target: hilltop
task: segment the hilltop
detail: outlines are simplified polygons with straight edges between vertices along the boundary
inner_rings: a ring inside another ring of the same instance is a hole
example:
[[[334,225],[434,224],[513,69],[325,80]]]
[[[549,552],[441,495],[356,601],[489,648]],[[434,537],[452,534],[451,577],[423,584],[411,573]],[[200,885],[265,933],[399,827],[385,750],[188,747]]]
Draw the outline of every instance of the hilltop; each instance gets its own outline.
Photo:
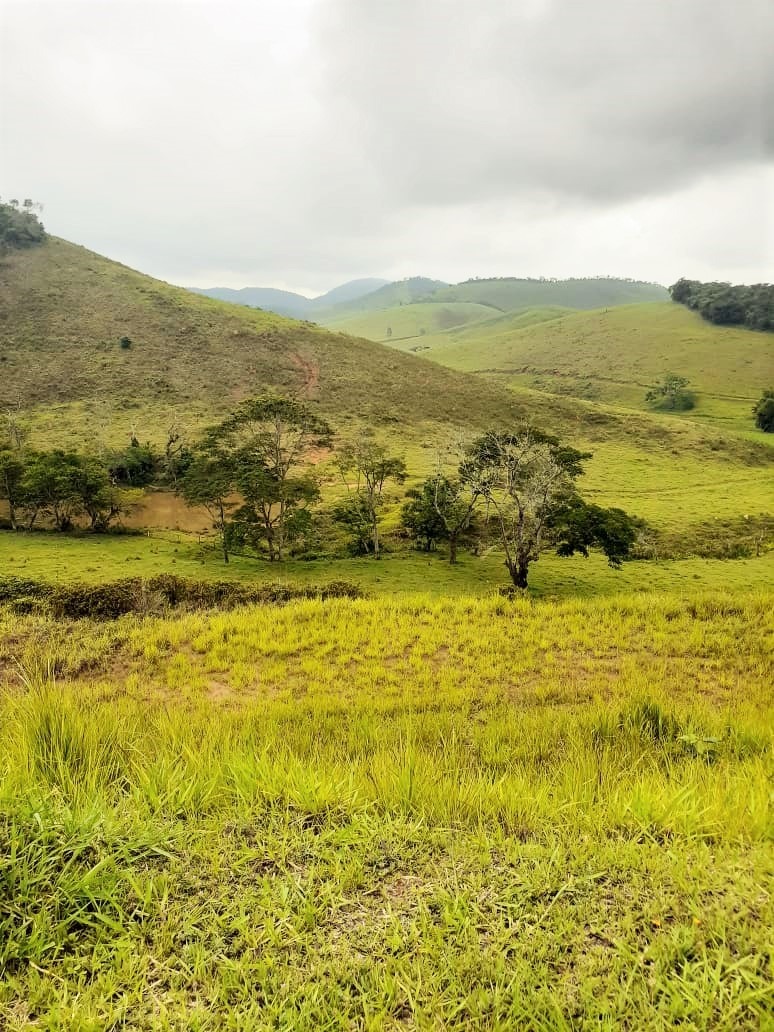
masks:
[[[415,280],[413,290],[400,292],[396,283],[366,296],[355,303],[320,312],[317,321],[343,332],[355,333],[377,341],[389,341],[444,332],[474,323],[493,325],[510,314],[518,314],[523,325],[554,318],[569,311],[668,300],[668,291],[658,284],[610,278],[597,278],[558,280],[502,278],[470,280],[456,285],[437,285],[430,290],[431,281]],[[424,350],[425,341],[417,341],[415,351]]]

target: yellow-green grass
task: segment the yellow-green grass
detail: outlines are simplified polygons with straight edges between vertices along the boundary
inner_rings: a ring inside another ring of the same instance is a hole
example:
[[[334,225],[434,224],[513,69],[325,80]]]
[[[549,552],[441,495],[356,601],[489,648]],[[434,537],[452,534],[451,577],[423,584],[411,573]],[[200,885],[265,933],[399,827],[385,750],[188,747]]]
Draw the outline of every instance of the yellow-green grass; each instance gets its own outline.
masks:
[[[0,704],[0,1020],[3,1028],[260,1030],[535,1029],[750,1030],[764,1028],[771,1015],[772,733],[770,595],[649,596],[638,599],[551,604],[499,599],[335,601],[97,624],[0,614],[0,653],[7,683]]]
[[[439,596],[492,593],[510,584],[501,554],[495,548],[478,558],[461,552],[459,564],[450,566],[443,551],[429,555],[418,552],[400,551],[375,562],[372,558],[330,559],[273,563],[235,555],[226,566],[211,538],[180,534],[126,535],[62,535],[52,532],[22,534],[0,533],[0,570],[3,575],[43,581],[99,583],[129,577],[149,577],[165,572],[196,579],[229,579],[309,585],[344,579],[375,595],[397,595],[426,592]],[[605,596],[635,592],[670,591],[688,594],[714,588],[737,592],[755,589],[774,589],[774,551],[768,551],[757,557],[730,560],[696,559],[633,561],[617,571],[610,569],[601,555],[565,559],[546,552],[530,571],[530,593],[537,597],[563,598]]]
[[[493,315],[492,309],[485,306],[468,303],[419,303],[397,306],[377,311],[363,312],[323,322],[330,329],[381,342],[392,342],[416,337],[422,334],[432,334],[454,327],[489,318]]]
[[[697,406],[687,417],[708,419],[726,427],[751,427],[751,407],[774,376],[774,334],[711,325],[683,306],[671,303],[652,303],[573,313],[526,328],[504,325],[503,321],[456,330],[424,340],[426,357],[461,370],[495,372],[525,385],[644,410],[646,390],[669,372],[687,376],[697,396]]]

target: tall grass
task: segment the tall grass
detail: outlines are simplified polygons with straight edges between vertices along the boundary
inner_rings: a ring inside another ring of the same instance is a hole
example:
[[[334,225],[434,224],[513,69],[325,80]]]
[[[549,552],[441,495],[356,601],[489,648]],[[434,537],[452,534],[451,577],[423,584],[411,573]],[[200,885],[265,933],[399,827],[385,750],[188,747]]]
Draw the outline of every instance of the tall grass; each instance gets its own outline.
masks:
[[[769,1013],[768,927],[771,911],[771,728],[766,636],[771,612],[764,597],[686,601],[669,598],[555,606],[503,601],[303,602],[210,615],[119,621],[109,631],[83,622],[59,629],[34,616],[13,624],[14,642],[30,641],[22,676],[10,676],[0,708],[0,1015],[8,1028],[614,1028],[756,1028]]]

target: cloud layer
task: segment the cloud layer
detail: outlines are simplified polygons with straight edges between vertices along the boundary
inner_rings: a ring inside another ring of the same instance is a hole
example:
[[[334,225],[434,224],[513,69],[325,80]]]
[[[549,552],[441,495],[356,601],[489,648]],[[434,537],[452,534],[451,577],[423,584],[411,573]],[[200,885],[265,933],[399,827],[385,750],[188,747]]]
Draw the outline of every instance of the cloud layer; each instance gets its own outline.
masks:
[[[767,0],[738,0],[733,7],[718,0],[477,0],[393,0],[387,5],[348,0],[266,0],[251,2],[1,2],[2,193],[42,199],[49,229],[165,278],[192,284],[268,284],[317,291],[351,276],[427,274],[453,280],[470,275],[613,273],[665,280],[685,275],[774,279],[774,6]]]

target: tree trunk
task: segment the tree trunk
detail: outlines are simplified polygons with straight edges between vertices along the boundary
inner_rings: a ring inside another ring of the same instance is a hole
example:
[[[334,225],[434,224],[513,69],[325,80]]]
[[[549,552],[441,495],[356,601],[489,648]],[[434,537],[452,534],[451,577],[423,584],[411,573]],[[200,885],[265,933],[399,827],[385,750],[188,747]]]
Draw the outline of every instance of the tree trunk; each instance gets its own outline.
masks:
[[[515,587],[522,589],[526,589],[528,585],[528,574],[529,560],[523,559],[519,559],[513,562],[506,562],[510,574]]]
[[[16,517],[15,505],[10,497],[8,499],[9,513],[9,517],[10,525],[13,531],[17,531],[18,527]]]
[[[218,524],[221,534],[222,552],[225,565],[229,563],[229,554],[227,532],[227,526],[225,518],[225,509],[223,503],[218,504],[218,511],[219,519]]]
[[[449,564],[457,564],[457,534],[450,534],[449,539]]]
[[[374,518],[372,525],[372,537],[374,552],[374,556],[377,561],[380,557],[380,546],[377,520]]]

